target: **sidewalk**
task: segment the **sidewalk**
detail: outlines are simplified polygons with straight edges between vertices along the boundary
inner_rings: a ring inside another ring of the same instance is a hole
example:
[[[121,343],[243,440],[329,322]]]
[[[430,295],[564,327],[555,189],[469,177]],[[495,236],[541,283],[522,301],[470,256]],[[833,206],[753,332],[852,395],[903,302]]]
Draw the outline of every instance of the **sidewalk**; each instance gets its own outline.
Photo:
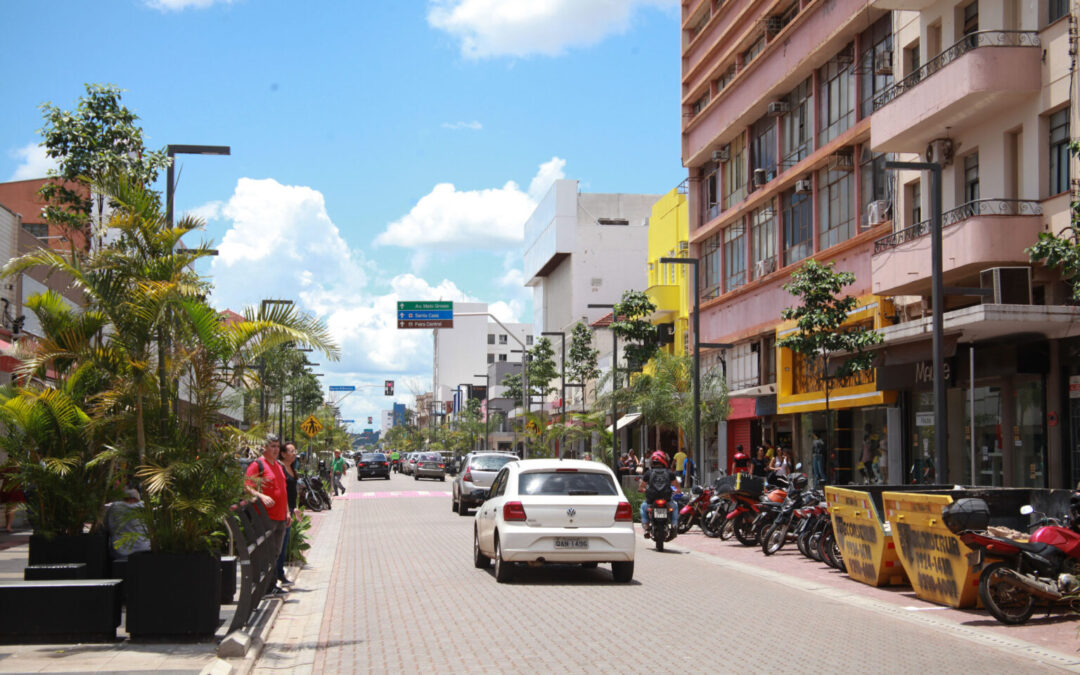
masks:
[[[136,673],[143,672],[172,673],[199,673],[216,662],[216,648],[230,621],[235,605],[223,605],[221,613],[222,625],[213,641],[181,644],[170,643],[127,642],[123,619],[117,631],[118,641],[113,643],[6,645],[0,644],[0,673],[44,673],[111,672]],[[29,530],[23,530],[11,535],[0,533],[0,581],[22,581],[29,554]],[[17,611],[17,608],[4,607],[3,611]]]

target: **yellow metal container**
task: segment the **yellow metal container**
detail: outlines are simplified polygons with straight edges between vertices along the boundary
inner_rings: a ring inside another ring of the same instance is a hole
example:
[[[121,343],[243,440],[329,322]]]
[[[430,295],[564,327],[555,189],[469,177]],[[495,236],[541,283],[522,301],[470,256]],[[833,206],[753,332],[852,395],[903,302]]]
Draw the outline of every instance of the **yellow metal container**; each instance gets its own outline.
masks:
[[[850,578],[872,586],[895,585],[908,585],[909,581],[899,558],[890,529],[886,526],[869,494],[863,491],[827,486],[825,490],[835,535]]]
[[[956,608],[974,607],[977,603],[978,574],[972,571],[967,558],[971,550],[945,526],[942,520],[942,509],[954,500],[951,496],[945,495],[893,492],[885,492],[882,496],[886,518],[890,524],[899,557],[917,595],[921,599]]]

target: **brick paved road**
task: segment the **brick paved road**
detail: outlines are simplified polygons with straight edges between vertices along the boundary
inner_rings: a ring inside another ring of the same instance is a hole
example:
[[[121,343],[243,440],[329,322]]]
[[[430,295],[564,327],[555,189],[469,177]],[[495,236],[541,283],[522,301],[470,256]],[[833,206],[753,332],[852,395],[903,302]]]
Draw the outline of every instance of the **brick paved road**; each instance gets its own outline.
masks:
[[[1080,657],[1060,654],[942,619],[939,612],[908,612],[860,593],[856,583],[844,590],[766,569],[765,573],[706,554],[684,550],[657,553],[640,542],[633,585],[613,585],[608,569],[547,568],[523,570],[513,585],[497,585],[490,571],[474,570],[471,561],[471,520],[451,513],[449,497],[390,495],[379,498],[339,499],[331,513],[322,515],[312,559],[273,628],[255,672],[452,672],[485,673],[524,672],[770,672],[794,665],[808,672],[966,673],[1080,671]],[[352,492],[443,490],[445,486],[397,476],[391,481],[346,482]],[[663,626],[672,648],[657,668],[655,626]]]

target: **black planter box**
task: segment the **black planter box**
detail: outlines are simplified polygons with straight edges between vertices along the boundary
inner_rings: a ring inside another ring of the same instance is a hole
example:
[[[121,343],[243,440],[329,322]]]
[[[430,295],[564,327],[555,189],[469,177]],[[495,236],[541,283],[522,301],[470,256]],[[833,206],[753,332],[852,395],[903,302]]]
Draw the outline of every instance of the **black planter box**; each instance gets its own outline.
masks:
[[[119,580],[72,580],[0,582],[0,623],[0,643],[57,643],[108,642],[116,639],[116,627],[120,625],[121,613]]]
[[[164,554],[145,552],[129,556],[125,586],[127,608],[126,630],[134,638],[163,637],[196,638],[212,636],[218,628],[221,600],[221,574],[219,557],[208,554]]]
[[[104,534],[59,535],[48,539],[44,535],[32,534],[29,541],[29,565],[42,565],[72,563],[86,563],[86,578],[91,579],[107,578],[109,568],[108,537]]]
[[[221,604],[233,604],[235,595],[237,582],[237,556],[221,556]]]
[[[29,565],[24,570],[24,580],[29,581],[86,579],[86,563],[59,563],[46,565]]]

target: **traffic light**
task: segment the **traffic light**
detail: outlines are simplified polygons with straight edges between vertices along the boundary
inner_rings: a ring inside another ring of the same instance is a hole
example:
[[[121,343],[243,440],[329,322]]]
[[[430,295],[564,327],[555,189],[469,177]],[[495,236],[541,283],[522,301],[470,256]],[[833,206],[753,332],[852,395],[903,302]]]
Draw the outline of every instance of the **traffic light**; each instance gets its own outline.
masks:
[[[394,396],[394,380],[385,380],[385,396]]]
[[[373,419],[372,416],[368,416],[367,421],[368,424],[372,424],[373,423],[372,420]]]

